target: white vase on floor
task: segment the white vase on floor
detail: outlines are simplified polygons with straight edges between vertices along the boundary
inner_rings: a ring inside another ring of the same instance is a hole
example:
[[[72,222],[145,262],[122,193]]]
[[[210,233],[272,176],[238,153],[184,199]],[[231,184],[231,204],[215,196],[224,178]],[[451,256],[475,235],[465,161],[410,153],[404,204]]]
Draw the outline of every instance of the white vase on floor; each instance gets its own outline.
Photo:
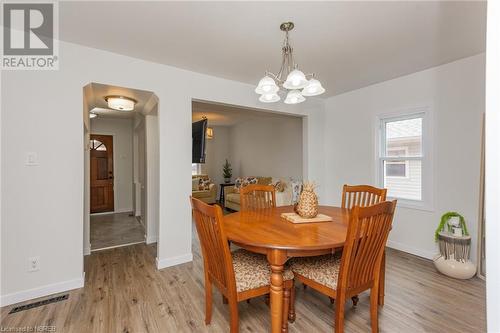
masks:
[[[476,265],[470,261],[462,262],[458,261],[454,259],[446,259],[440,255],[436,255],[433,260],[436,268],[439,272],[450,277],[458,279],[469,279],[473,277],[476,273]]]

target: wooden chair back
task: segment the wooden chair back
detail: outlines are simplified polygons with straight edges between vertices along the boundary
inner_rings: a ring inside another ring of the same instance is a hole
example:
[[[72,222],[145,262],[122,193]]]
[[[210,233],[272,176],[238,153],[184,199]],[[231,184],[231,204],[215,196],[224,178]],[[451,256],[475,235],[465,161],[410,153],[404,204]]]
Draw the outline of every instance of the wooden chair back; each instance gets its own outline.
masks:
[[[232,262],[232,258],[227,238],[225,235],[223,225],[223,216],[222,209],[217,205],[209,205],[195,198],[190,197],[198,236],[200,241],[204,263],[204,270],[209,279],[213,283],[226,295],[236,293],[236,286]]]
[[[342,208],[352,209],[355,206],[365,207],[377,204],[386,200],[387,190],[367,185],[357,185],[353,186],[349,185],[343,185],[342,202]]]
[[[342,255],[338,283],[337,288],[344,292],[357,293],[371,287],[379,282],[382,260],[387,240],[392,223],[394,211],[396,206],[396,200],[392,201],[387,201],[367,207],[363,207],[355,206],[352,211],[350,219],[345,243]]]
[[[240,189],[240,207],[241,211],[248,211],[276,207],[276,200],[275,187],[271,185],[250,184]]]

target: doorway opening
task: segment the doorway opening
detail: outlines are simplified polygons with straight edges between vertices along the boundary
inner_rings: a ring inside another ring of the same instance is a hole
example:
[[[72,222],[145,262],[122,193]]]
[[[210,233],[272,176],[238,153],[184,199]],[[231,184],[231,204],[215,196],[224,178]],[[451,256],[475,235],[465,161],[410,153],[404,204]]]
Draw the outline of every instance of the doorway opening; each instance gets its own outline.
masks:
[[[85,185],[84,206],[84,256],[92,252],[141,243],[153,244],[157,242],[158,222],[158,180],[159,176],[158,153],[159,140],[157,115],[158,111],[158,99],[154,92],[96,83],[90,83],[84,87],[84,114],[85,170],[84,181]],[[109,103],[110,97],[118,97],[118,106]],[[132,101],[132,107],[121,106],[120,101]]]
[[[278,206],[291,205],[298,197],[298,189],[305,173],[303,165],[304,138],[303,134],[304,116],[205,101],[192,100],[193,146],[191,171],[192,175],[192,196],[209,204],[220,204],[225,214],[240,210],[239,187],[254,182],[263,185],[273,184],[277,188],[276,199]],[[204,129],[204,134],[200,136],[200,128]],[[201,121],[207,123],[200,126]]]

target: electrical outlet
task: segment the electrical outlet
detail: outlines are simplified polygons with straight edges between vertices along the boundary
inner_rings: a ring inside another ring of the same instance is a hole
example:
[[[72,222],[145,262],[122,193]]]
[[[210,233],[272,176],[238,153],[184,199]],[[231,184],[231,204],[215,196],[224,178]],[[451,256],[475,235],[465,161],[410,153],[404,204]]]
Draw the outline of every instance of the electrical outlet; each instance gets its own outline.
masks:
[[[40,257],[38,256],[34,257],[32,257],[28,259],[28,271],[31,272],[38,271],[40,268]]]

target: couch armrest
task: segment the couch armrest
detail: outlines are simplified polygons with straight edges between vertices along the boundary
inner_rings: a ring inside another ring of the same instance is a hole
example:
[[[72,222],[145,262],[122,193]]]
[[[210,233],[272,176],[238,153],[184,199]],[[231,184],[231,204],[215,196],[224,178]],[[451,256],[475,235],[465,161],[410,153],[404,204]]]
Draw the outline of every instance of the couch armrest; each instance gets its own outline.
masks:
[[[209,189],[210,193],[214,195],[215,198],[216,196],[217,189],[215,184],[213,183],[212,182],[209,186]]]
[[[224,196],[227,197],[227,194],[234,193],[236,192],[236,190],[234,186],[227,186],[225,187],[224,188]]]

